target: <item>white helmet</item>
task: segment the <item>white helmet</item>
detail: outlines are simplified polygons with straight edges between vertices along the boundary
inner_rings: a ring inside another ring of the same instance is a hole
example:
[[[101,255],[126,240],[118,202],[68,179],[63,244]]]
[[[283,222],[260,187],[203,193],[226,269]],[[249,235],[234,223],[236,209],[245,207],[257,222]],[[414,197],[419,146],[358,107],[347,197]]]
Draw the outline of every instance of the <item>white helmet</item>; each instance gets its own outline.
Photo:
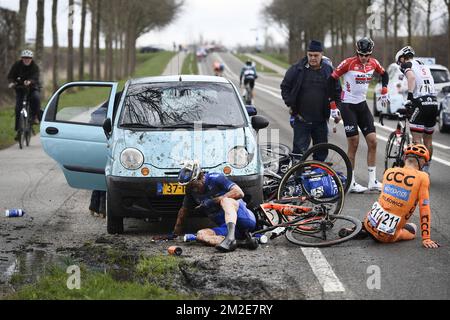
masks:
[[[395,61],[398,65],[399,63],[400,58],[408,55],[412,55],[410,56],[413,57],[415,56],[415,52],[413,48],[411,46],[407,46],[398,51],[395,58]]]
[[[183,166],[180,171],[179,174],[178,179],[178,183],[183,186],[186,185],[195,180],[197,180],[201,172],[201,168],[198,160],[186,160],[183,164]]]
[[[32,51],[30,50],[24,50],[23,52],[22,50],[21,57],[24,58],[33,58],[33,56],[34,56]]]

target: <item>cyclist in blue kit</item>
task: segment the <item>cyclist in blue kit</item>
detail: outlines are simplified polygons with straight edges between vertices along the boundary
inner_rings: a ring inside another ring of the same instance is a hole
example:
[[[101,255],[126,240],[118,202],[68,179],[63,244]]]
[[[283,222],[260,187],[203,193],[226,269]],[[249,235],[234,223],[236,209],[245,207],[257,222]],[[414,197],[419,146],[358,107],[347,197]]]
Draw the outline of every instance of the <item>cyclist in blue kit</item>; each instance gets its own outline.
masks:
[[[197,240],[211,246],[215,246],[217,250],[224,252],[229,252],[234,251],[237,247],[237,243],[236,239],[245,239],[246,231],[253,231],[256,227],[256,220],[255,216],[247,207],[245,202],[243,201],[244,193],[240,187],[220,173],[206,173],[202,171],[198,161],[186,161],[179,174],[178,183],[186,186],[186,195],[183,202],[182,208],[179,210],[177,220],[174,230],[174,234],[179,235],[182,233],[182,226],[188,213],[194,211],[203,211],[219,226],[215,228],[200,230],[197,234]]]

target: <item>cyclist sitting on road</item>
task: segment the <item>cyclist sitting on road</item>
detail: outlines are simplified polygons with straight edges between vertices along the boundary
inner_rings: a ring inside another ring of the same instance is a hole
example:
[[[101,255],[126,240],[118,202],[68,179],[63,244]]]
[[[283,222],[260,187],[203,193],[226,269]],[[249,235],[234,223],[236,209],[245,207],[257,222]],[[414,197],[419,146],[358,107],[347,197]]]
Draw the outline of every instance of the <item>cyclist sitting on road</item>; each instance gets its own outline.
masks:
[[[362,186],[353,179],[350,188],[350,192],[358,193],[362,193],[368,190],[381,190],[381,185],[376,178],[376,155],[377,143],[376,130],[374,124],[374,119],[369,109],[366,101],[369,84],[372,80],[375,71],[382,76],[382,88],[381,103],[385,105],[388,101],[388,88],[389,76],[385,70],[376,59],[371,57],[374,47],[374,42],[368,38],[363,38],[357,42],[357,56],[352,57],[345,60],[338,66],[329,79],[329,84],[330,96],[332,100],[338,99],[334,94],[335,90],[333,90],[339,78],[344,76],[344,82],[342,96],[342,103],[340,107],[340,112],[344,121],[345,130],[348,141],[348,155],[355,169],[355,160],[359,142],[359,138],[358,125],[365,137],[368,148],[368,156],[367,160],[369,175],[369,183],[368,188]]]
[[[408,146],[405,152],[405,165],[402,169],[398,167],[389,169],[385,172],[383,182],[383,190],[379,198],[378,202],[374,203],[363,224],[363,229],[358,237],[363,238],[369,235],[377,241],[384,243],[389,243],[415,239],[417,230],[417,225],[408,222],[419,203],[420,215],[420,224],[423,246],[427,248],[436,248],[440,245],[430,239],[431,219],[431,215],[429,193],[430,180],[428,175],[422,171],[424,166],[429,160],[430,156],[429,152],[424,145],[418,144]],[[343,237],[348,234],[350,230],[346,229],[342,229],[339,234]]]
[[[179,211],[176,224],[174,230],[174,235],[180,235],[182,231],[182,226],[187,214],[193,211],[206,213],[219,227],[211,229],[204,229],[197,232],[197,240],[211,246],[215,246],[219,251],[226,252],[230,252],[235,250],[237,246],[236,238],[245,238],[245,232],[254,230],[256,226],[256,220],[255,216],[246,206],[243,200],[244,194],[240,187],[226,178],[223,174],[215,173],[204,173],[200,167],[198,161],[187,161],[184,165],[179,174],[178,181],[180,185],[186,185],[186,195],[184,199],[182,208]]]
[[[39,124],[40,98],[40,83],[39,79],[40,75],[40,71],[38,65],[33,60],[33,52],[29,50],[23,50],[21,56],[21,60],[14,63],[7,76],[9,84],[9,88],[11,89],[17,86],[25,86],[30,89],[29,98],[31,116],[34,124]],[[15,127],[16,132],[19,128],[19,120],[25,93],[21,88],[16,88]],[[18,133],[16,136],[16,141],[18,138]]]
[[[427,147],[430,152],[430,162],[433,154],[432,137],[436,123],[436,119],[438,114],[438,105],[433,77],[428,66],[417,60],[413,59],[415,55],[414,49],[408,46],[400,50],[396,55],[396,63],[401,66],[401,70],[408,80],[408,99],[405,105],[409,118],[410,128],[413,138],[413,143],[422,143]],[[424,167],[424,171],[429,173],[430,163],[427,163]]]
[[[242,87],[242,83],[244,83],[244,87],[245,86],[249,85],[251,89],[251,97],[252,101],[254,98],[254,92],[255,82],[258,77],[255,66],[254,66],[252,61],[248,60],[247,60],[244,67],[241,69],[240,78],[240,87]]]

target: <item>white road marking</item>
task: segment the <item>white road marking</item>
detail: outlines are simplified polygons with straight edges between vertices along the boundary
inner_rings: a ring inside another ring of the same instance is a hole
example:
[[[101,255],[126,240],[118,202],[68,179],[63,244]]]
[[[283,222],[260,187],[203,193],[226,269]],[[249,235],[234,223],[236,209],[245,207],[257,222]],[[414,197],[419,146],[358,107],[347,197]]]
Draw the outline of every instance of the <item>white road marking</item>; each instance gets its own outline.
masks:
[[[326,293],[345,292],[345,288],[338,278],[325,258],[320,250],[316,248],[302,248],[302,251],[311,267],[313,272]]]
[[[302,251],[306,259],[310,265],[314,274],[326,293],[337,292],[345,292],[344,287],[332,269],[332,268],[320,250],[316,248],[302,248]],[[258,89],[274,96],[277,98],[281,99],[281,96],[269,90],[264,88],[264,85],[259,84],[255,87]],[[217,56],[225,66],[225,73],[233,77],[239,79],[237,75],[233,73],[220,56]]]

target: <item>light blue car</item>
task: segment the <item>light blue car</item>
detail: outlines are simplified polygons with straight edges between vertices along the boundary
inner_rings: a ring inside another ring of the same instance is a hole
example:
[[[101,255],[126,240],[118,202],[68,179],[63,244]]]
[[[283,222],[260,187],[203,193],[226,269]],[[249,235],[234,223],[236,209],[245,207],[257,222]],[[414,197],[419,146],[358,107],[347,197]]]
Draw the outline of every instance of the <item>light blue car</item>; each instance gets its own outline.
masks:
[[[183,162],[188,159],[198,159],[204,171],[224,173],[244,190],[249,209],[262,203],[263,167],[257,141],[257,131],[266,128],[270,123],[264,118],[256,115],[256,109],[244,106],[237,89],[229,80],[217,77],[195,76],[172,76],[130,80],[126,84],[122,94],[118,93],[118,84],[110,82],[80,82],[66,84],[53,95],[46,108],[41,125],[41,140],[45,152],[59,163],[70,186],[82,189],[107,191],[107,228],[109,233],[124,233],[123,218],[159,218],[176,214],[182,204],[185,189],[176,183],[178,174]],[[75,100],[69,93],[81,91],[77,96],[82,98]]]

